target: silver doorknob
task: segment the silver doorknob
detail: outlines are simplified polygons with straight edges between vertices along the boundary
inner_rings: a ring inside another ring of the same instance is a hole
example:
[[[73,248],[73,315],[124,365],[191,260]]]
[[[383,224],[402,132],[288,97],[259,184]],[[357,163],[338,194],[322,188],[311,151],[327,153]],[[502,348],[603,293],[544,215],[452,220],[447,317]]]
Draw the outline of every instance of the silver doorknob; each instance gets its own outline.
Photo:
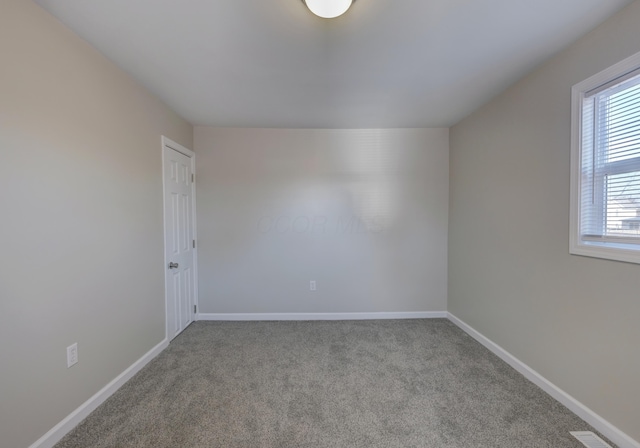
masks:
[[[179,264],[178,263],[170,262],[169,265],[169,269],[175,269],[179,267]]]

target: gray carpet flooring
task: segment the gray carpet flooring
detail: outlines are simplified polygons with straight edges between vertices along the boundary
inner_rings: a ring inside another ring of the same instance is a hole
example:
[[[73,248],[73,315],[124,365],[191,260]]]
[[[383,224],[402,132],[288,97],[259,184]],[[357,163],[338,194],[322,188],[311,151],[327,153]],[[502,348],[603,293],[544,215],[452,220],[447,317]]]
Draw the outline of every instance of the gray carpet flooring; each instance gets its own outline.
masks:
[[[361,447],[366,448],[417,447],[507,447],[511,448],[582,447],[568,432],[593,429],[446,319],[426,320],[303,322],[195,322],[164,351],[55,446],[56,448],[97,447]]]

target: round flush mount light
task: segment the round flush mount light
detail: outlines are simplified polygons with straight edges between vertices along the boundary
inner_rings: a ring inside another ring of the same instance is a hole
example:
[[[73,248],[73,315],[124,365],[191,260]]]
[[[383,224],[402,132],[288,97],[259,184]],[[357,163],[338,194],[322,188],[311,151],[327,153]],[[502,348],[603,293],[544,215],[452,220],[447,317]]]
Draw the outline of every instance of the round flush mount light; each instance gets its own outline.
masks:
[[[335,18],[345,13],[350,7],[354,0],[301,0],[304,2],[311,12],[320,17],[325,18]]]

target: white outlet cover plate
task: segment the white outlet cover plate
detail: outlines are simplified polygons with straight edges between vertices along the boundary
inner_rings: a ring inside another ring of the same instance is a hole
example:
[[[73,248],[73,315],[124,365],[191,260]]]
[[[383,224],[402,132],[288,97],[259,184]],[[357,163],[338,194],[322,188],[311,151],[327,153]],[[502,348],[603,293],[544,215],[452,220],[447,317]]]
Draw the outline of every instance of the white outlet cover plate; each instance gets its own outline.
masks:
[[[77,343],[75,343],[67,347],[67,366],[68,368],[74,365],[78,362],[78,347]]]

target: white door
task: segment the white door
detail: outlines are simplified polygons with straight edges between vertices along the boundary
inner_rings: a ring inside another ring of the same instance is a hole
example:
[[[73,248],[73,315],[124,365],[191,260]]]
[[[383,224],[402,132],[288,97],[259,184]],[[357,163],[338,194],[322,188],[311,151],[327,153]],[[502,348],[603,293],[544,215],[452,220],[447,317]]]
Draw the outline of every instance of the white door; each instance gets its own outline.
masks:
[[[194,320],[196,311],[195,284],[195,241],[193,204],[194,200],[193,187],[194,155],[191,151],[163,138],[164,221],[165,231],[165,279],[167,334],[168,339],[172,340]]]

